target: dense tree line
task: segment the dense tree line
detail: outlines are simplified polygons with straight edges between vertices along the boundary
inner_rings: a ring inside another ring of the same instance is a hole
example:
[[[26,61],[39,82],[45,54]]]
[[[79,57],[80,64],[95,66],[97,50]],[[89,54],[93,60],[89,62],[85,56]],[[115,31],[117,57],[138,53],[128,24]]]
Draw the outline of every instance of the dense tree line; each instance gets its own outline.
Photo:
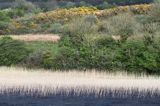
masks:
[[[83,2],[94,5],[100,4],[104,2],[108,2],[110,4],[124,5],[142,3],[149,3],[153,1],[154,0],[28,0],[26,1],[37,2],[47,2],[51,1],[62,2],[71,2],[76,3]],[[13,2],[16,0],[0,0],[1,4],[3,1],[3,3],[8,2]]]
[[[78,2],[85,1],[83,2],[89,3],[94,5],[99,4],[104,2],[108,2],[110,4],[125,5],[132,4],[147,3],[153,2],[153,0],[68,0],[66,1]]]
[[[44,8],[42,9],[46,11],[51,10],[53,10],[57,8],[69,8],[73,7],[88,6],[95,6],[99,9],[104,9],[113,7],[117,5],[126,5],[139,4],[150,3],[154,1],[152,0],[25,0],[31,2],[36,5],[40,7],[40,8]],[[14,6],[14,4],[13,3],[18,1],[18,2],[21,0],[0,0],[0,8],[6,8]]]

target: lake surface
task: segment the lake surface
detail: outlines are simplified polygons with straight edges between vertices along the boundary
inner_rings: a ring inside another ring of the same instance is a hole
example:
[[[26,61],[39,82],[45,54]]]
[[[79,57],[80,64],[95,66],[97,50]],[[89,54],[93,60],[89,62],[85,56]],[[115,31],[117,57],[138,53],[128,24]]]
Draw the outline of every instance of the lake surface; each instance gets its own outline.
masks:
[[[71,95],[66,96],[64,95],[51,95],[43,97],[44,96],[24,96],[17,94],[8,94],[4,95],[0,95],[0,106],[160,106],[160,96],[148,97],[122,97],[124,98],[118,97],[111,97],[108,95],[109,96],[100,97],[96,97],[92,95],[88,96],[83,95],[79,96]]]

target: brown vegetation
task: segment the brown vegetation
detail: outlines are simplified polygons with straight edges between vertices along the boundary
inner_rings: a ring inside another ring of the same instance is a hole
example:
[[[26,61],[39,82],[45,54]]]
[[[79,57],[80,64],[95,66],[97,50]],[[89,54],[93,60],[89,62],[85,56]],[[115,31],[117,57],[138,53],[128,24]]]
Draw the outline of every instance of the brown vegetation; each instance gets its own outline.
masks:
[[[55,42],[59,40],[61,38],[57,35],[51,34],[27,34],[25,35],[10,35],[10,37],[16,40],[30,41],[51,41]]]
[[[114,90],[124,89],[125,90],[132,94],[132,90],[136,89],[139,91],[137,92],[142,92],[149,91],[153,93],[156,91],[160,92],[160,81],[159,77],[151,76],[147,76],[142,74],[138,76],[136,75],[128,74],[124,72],[119,73],[119,72],[112,73],[106,72],[98,72],[94,70],[86,71],[79,71],[75,70],[69,71],[62,71],[64,72],[58,71],[52,72],[44,70],[36,70],[38,71],[32,70],[28,70],[20,68],[14,68],[0,67],[0,93],[6,92],[8,92],[10,88],[14,92],[23,90],[29,93],[30,92],[31,93],[35,91],[37,91],[43,95],[45,95],[49,93],[51,93],[55,94],[63,91],[64,90],[67,94],[73,90],[74,90],[76,94],[82,93],[83,92],[89,94],[94,92],[94,93],[99,95],[103,95],[103,90],[104,92],[108,89],[111,89],[114,93]]]

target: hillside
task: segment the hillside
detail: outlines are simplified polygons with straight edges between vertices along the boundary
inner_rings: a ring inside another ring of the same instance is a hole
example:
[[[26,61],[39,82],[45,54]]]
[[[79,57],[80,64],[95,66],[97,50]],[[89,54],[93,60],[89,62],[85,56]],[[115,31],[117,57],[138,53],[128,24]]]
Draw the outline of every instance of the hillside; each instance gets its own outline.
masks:
[[[151,4],[144,4],[132,5],[118,6],[108,7],[100,10],[97,6],[84,6],[76,7],[74,6],[70,8],[66,7],[49,10],[44,10],[40,8],[29,2],[23,1],[17,1],[17,5],[14,7],[0,10],[0,35],[4,35],[0,37],[0,66],[20,66],[30,68],[43,68],[55,70],[65,70],[78,69],[83,70],[92,69],[110,71],[120,70],[124,70],[128,72],[140,73],[143,72],[149,74],[160,74],[160,30],[159,32],[160,24],[160,2],[155,2]]]
[[[141,14],[145,14],[150,10],[152,9],[153,5],[151,4],[141,4],[143,5],[138,5],[124,6],[120,6],[108,9],[100,10],[95,7],[77,7],[66,9],[57,9],[52,11],[44,12],[39,13],[35,15],[34,14],[31,16],[21,17],[16,19],[12,19],[11,23],[14,27],[14,32],[12,31],[13,29],[9,29],[3,30],[5,32],[0,32],[4,34],[10,33],[14,34],[28,33],[32,33],[27,31],[34,29],[34,33],[43,32],[44,32],[44,27],[43,29],[42,27],[40,31],[39,29],[43,23],[44,26],[44,23],[49,25],[53,23],[55,23],[59,21],[63,22],[67,22],[74,18],[75,17],[80,17],[86,15],[94,15],[98,18],[100,19],[106,17],[113,16],[119,14],[125,13],[127,12],[131,12],[136,15]],[[49,28],[48,30],[45,29],[46,30],[45,33],[50,33],[50,32]],[[24,29],[24,32],[21,32],[22,29]],[[25,29],[27,29],[26,31],[25,33]]]

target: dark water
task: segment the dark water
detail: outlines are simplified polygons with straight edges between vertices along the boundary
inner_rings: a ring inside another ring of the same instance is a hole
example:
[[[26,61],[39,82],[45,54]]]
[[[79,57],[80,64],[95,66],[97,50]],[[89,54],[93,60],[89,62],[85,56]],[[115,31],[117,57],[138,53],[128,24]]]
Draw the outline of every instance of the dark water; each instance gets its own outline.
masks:
[[[41,96],[24,96],[17,94],[9,94],[5,95],[0,95],[0,106],[160,106],[160,96],[150,97],[122,97],[111,97],[108,95],[109,96],[100,97],[96,97],[92,95],[88,96],[83,95],[79,96],[69,95],[70,96],[58,95],[52,95],[43,97]]]

